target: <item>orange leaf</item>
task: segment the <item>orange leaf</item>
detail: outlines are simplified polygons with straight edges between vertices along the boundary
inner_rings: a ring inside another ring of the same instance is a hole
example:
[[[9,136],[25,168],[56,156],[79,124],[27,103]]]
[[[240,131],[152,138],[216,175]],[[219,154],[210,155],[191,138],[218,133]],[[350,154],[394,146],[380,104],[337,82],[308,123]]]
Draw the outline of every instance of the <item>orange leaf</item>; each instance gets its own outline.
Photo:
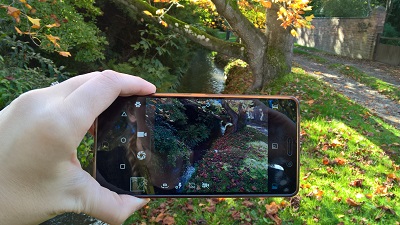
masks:
[[[18,24],[20,21],[20,17],[19,17],[21,12],[20,10],[14,7],[10,6],[6,6],[7,10],[7,14],[14,18]]]
[[[325,156],[322,162],[324,165],[329,165],[330,164],[330,160],[326,157]]]
[[[170,225],[175,224],[175,222],[174,217],[173,217],[169,215],[168,215],[162,220],[162,224],[165,225]]]
[[[155,222],[158,223],[162,221],[163,221],[163,219],[165,216],[166,215],[162,212],[155,218]]]
[[[362,187],[362,184],[363,180],[361,179],[357,179],[353,181],[351,181],[349,185],[353,187]]]
[[[69,57],[71,56],[70,52],[63,51],[59,51],[61,52],[57,52],[62,56],[67,57]]]
[[[60,41],[60,38],[56,36],[54,36],[50,34],[51,35],[46,35],[47,39],[53,43],[56,47],[60,47],[58,43],[57,42],[59,39]]]
[[[329,167],[327,167],[327,172],[330,173],[335,174],[335,170],[334,172],[333,168]]]
[[[27,15],[28,20],[33,24],[32,27],[32,28],[37,29],[41,28],[40,27],[40,19],[34,19],[28,16]]]
[[[310,100],[306,102],[307,104],[311,106],[314,102],[314,100]]]
[[[274,202],[269,203],[271,204],[267,204],[265,205],[266,209],[267,216],[271,219],[277,224],[279,225],[282,224],[282,220],[278,217],[277,212],[278,214],[279,206]]]
[[[355,206],[353,207],[359,206],[363,203],[357,202],[351,198],[347,198],[346,201],[350,206]]]
[[[344,165],[346,163],[346,159],[342,158],[338,157],[340,158],[335,158],[334,161],[334,163],[340,165]]]
[[[271,204],[267,204],[265,205],[267,214],[276,214],[278,212],[279,208],[278,205],[274,202],[269,203]]]
[[[386,194],[388,191],[388,187],[385,185],[381,185],[380,187],[379,185],[375,192],[375,194]]]
[[[165,27],[168,27],[168,25],[165,21],[161,20],[160,23],[162,25]]]
[[[15,27],[15,29],[17,32],[17,33],[22,35],[24,33],[17,27]]]
[[[315,196],[317,200],[321,200],[323,195],[323,191],[319,190],[315,189],[317,190],[314,190]]]
[[[52,23],[54,24],[45,25],[45,27],[49,28],[58,27],[61,25],[58,23]]]
[[[261,4],[266,8],[271,8],[272,7],[272,3],[269,1],[262,1]]]

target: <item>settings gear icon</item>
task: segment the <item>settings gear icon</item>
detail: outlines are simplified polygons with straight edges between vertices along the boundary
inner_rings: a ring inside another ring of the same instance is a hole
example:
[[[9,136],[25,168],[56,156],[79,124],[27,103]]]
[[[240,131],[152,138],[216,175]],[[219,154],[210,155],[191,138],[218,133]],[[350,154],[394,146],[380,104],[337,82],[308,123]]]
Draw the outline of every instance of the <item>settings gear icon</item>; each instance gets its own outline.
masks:
[[[143,151],[139,151],[137,154],[137,158],[140,160],[144,160],[146,157],[146,153]]]

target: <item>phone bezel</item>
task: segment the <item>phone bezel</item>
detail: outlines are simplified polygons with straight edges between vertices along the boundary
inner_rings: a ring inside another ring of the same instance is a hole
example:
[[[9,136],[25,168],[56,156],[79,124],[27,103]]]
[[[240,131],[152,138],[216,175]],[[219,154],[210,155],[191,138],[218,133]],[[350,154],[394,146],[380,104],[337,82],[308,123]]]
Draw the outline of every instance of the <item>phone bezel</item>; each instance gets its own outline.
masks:
[[[137,194],[130,194],[137,197],[146,198],[203,198],[226,197],[232,198],[253,197],[291,197],[297,194],[299,190],[300,156],[299,158],[300,150],[300,105],[298,99],[292,96],[274,95],[245,95],[223,94],[214,94],[192,93],[156,93],[151,95],[139,96],[140,97],[174,98],[176,97],[181,98],[213,98],[236,99],[272,99],[293,100],[296,104],[296,130],[297,128],[296,136],[297,142],[296,155],[295,159],[296,165],[291,168],[296,169],[295,174],[296,175],[295,184],[296,186],[293,193],[262,193],[228,194],[222,194],[218,193],[214,194],[203,194],[199,193],[195,194],[166,194],[147,194],[143,195]],[[94,138],[93,157],[93,166],[92,175],[96,180],[97,154],[97,138],[98,118],[96,118],[94,125],[93,134]]]

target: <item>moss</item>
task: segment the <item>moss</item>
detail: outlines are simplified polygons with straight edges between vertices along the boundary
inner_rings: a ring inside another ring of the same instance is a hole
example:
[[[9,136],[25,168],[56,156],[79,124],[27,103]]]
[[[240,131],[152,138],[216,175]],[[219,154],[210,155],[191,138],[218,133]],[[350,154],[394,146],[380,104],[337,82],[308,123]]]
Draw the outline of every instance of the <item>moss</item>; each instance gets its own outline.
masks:
[[[275,68],[273,69],[277,72],[278,76],[283,75],[291,71],[290,70],[289,66],[286,63],[286,59],[283,52],[279,50],[270,46],[267,51],[267,56],[268,64],[273,67]]]
[[[230,94],[244,94],[251,86],[253,82],[253,76],[250,68],[247,64],[240,60],[236,60],[231,62],[225,67],[225,74],[227,75],[227,79],[225,83],[225,88],[223,92],[223,93]]]

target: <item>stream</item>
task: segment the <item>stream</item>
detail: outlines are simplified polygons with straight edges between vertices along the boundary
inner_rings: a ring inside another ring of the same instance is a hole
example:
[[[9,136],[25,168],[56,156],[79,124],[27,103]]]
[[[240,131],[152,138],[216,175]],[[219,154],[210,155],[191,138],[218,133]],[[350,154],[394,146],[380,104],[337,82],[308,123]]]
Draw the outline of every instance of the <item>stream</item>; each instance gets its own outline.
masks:
[[[189,64],[190,66],[187,72],[181,79],[180,85],[178,88],[178,92],[183,93],[220,93],[223,91],[225,82],[225,77],[223,68],[217,68],[209,51],[207,50],[199,49],[193,56]],[[103,225],[107,224],[83,214],[65,213],[45,222],[44,222],[39,225],[62,225],[66,224],[73,225]],[[185,177],[187,181],[194,172],[193,168],[189,168]]]
[[[189,64],[189,68],[185,75],[181,78],[180,85],[178,88],[178,93],[221,93],[224,89],[225,80],[224,69],[216,66],[211,55],[209,51],[201,49],[195,53]]]

